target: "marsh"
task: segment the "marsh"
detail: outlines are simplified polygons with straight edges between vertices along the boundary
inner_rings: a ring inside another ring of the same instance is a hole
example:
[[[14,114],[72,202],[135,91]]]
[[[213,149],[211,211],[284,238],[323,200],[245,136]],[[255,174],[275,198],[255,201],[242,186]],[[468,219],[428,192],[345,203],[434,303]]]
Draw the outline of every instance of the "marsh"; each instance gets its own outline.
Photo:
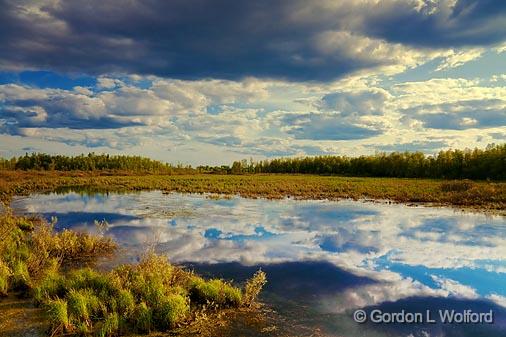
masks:
[[[120,261],[135,261],[146,247],[155,247],[156,251],[167,255],[172,262],[194,270],[203,275],[242,282],[259,268],[267,273],[268,283],[260,299],[277,314],[272,322],[276,329],[261,334],[279,335],[285,333],[292,335],[309,336],[317,331],[327,336],[422,336],[424,332],[431,335],[488,336],[503,336],[506,326],[506,219],[498,215],[464,212],[449,208],[355,201],[249,199],[238,197],[219,198],[210,195],[169,193],[154,191],[118,194],[85,193],[75,190],[67,190],[61,193],[37,194],[14,198],[11,205],[16,213],[58,218],[57,229],[67,228],[90,233],[96,233],[95,220],[105,220],[108,224],[105,235],[114,239],[123,248]],[[495,324],[359,324],[353,321],[352,313],[357,309],[398,312],[403,308],[412,312],[447,310],[482,312],[494,311]],[[256,335],[260,332],[242,327],[241,333]]]

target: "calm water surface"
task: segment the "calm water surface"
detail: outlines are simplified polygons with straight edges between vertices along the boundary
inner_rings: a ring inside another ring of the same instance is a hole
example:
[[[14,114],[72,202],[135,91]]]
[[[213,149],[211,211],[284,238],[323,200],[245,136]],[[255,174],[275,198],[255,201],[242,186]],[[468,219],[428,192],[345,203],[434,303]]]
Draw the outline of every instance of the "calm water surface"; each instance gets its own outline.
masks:
[[[47,218],[57,216],[57,229],[68,228],[95,233],[94,220],[105,220],[110,224],[107,233],[125,248],[124,260],[135,260],[146,247],[155,246],[158,251],[166,253],[173,262],[187,265],[205,275],[222,277],[241,282],[260,267],[267,272],[269,283],[263,295],[264,302],[278,314],[271,323],[278,325],[278,329],[238,327],[241,335],[275,336],[285,334],[307,336],[318,334],[328,336],[506,336],[506,217],[464,213],[446,208],[412,207],[380,203],[246,199],[236,197],[229,199],[212,199],[206,196],[185,194],[164,194],[158,191],[127,194],[92,194],[68,192],[58,194],[36,195],[16,198],[11,205],[19,213],[39,214]],[[368,314],[376,309],[386,312],[429,312],[438,317],[438,310],[486,312],[493,310],[494,324],[397,324],[357,323],[353,321],[353,311],[363,308]]]

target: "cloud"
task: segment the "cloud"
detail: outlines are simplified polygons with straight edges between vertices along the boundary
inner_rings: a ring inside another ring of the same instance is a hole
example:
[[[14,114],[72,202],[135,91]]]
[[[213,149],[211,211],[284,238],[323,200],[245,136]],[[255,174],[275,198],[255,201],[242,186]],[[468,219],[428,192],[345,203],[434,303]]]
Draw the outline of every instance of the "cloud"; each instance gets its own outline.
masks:
[[[471,128],[481,128],[500,127],[506,125],[506,101],[498,99],[483,100],[472,100],[438,104],[430,104],[418,106],[404,110],[405,113],[409,116],[407,120],[412,118],[421,122],[425,128],[444,129],[463,130]]]
[[[14,134],[21,132],[19,128],[44,127],[56,128],[65,127],[76,129],[93,129],[116,128],[127,126],[137,125],[137,122],[130,120],[123,120],[107,113],[105,102],[98,97],[88,96],[89,92],[79,87],[72,91],[56,89],[39,89],[26,87],[14,84],[8,84],[0,86],[0,119],[4,120],[4,128]]]
[[[388,40],[412,46],[439,47],[475,46],[498,43],[505,40],[506,28],[503,23],[506,13],[506,4],[500,0],[460,0],[420,1],[406,1],[402,4],[398,1],[391,1],[371,9],[367,20],[357,23],[362,26],[364,31],[374,36],[379,36]]]
[[[20,154],[25,146],[41,147],[36,140],[45,140],[44,147],[51,148],[64,144],[80,151],[109,150],[134,151],[138,154],[155,156],[160,159],[177,160],[169,157],[178,156],[190,158],[192,164],[207,164],[206,159],[221,164],[246,157],[295,156],[329,154],[369,154],[375,151],[419,150],[429,154],[441,148],[486,146],[489,142],[497,142],[503,132],[506,88],[500,80],[482,79],[442,78],[416,82],[392,83],[381,81],[375,76],[353,76],[329,83],[299,83],[249,78],[238,81],[212,79],[189,81],[137,75],[100,76],[92,85],[63,88],[46,87],[40,88],[24,84],[0,84],[0,133],[12,136],[8,144],[20,144],[8,152]],[[205,157],[194,155],[195,149],[210,155]]]
[[[319,109],[330,111],[335,111],[339,112],[341,116],[348,116],[353,114],[362,115],[379,115],[383,114],[384,104],[390,95],[386,90],[380,89],[373,90],[369,90],[349,92],[340,92],[325,94],[316,105]]]
[[[382,130],[354,124],[344,118],[338,113],[328,112],[330,113],[305,113],[301,114],[291,113],[284,114],[279,121],[282,126],[282,130],[298,139],[323,140],[348,140],[369,138],[381,134]]]
[[[438,284],[440,288],[448,292],[452,296],[463,298],[475,299],[479,297],[475,289],[471,287],[462,284],[454,280],[440,277],[435,275],[431,275],[432,279]]]
[[[242,82],[220,81],[216,80],[192,81],[162,80],[158,78],[152,79],[152,83],[146,88],[128,84],[119,79],[101,77],[96,88],[75,87],[70,89],[37,88],[15,84],[0,85],[0,120],[3,120],[3,130],[12,134],[21,134],[20,129],[38,127],[80,129],[113,129],[125,127],[147,125],[169,127],[178,116],[185,116],[178,121],[181,125],[185,124],[189,128],[210,128],[205,122],[213,119],[225,121],[227,117],[229,125],[240,119],[253,116],[247,113],[239,114],[230,113],[229,109],[223,106],[221,116],[211,116],[206,113],[207,106],[218,104],[228,105],[238,102],[247,103],[254,99],[260,99],[266,95],[264,84],[254,80],[246,80]]]
[[[484,48],[475,48],[471,49],[457,52],[452,51],[436,69],[435,71],[440,71],[448,69],[453,68],[459,67],[466,63],[477,59],[481,57],[485,50]]]
[[[369,144],[370,147],[381,151],[392,152],[417,151],[425,153],[433,153],[437,150],[443,149],[448,147],[448,142],[444,140],[429,140],[425,141],[416,141],[405,143],[397,143],[380,145],[376,144]]]
[[[131,74],[146,74],[187,79],[216,78],[238,79],[249,76],[295,80],[316,80],[325,81],[340,77],[354,71],[379,67],[394,67],[397,71],[422,63],[439,55],[441,50],[457,47],[494,45],[504,41],[506,37],[504,22],[506,7],[501,0],[443,0],[438,2],[414,0],[359,1],[299,0],[287,2],[262,0],[253,2],[245,0],[231,2],[226,0],[148,1],[136,0],[121,4],[117,1],[69,1],[53,0],[20,2],[9,0],[2,0],[0,39],[0,66],[11,69],[34,68],[97,74],[120,72]]]

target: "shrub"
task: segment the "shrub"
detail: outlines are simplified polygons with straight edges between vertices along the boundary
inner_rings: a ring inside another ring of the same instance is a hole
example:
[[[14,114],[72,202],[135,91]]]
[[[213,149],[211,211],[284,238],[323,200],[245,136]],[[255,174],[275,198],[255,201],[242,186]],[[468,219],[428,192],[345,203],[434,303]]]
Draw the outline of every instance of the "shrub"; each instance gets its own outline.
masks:
[[[117,307],[117,311],[125,318],[130,317],[133,313],[135,309],[135,300],[132,294],[129,290],[122,289],[119,293],[117,298],[116,299]]]
[[[166,257],[150,253],[145,255],[138,265],[122,265],[107,273],[99,272],[90,268],[75,269],[80,264],[72,263],[62,267],[62,261],[77,261],[80,255],[89,256],[99,256],[111,251],[116,246],[109,241],[88,235],[65,231],[55,234],[53,227],[55,220],[49,224],[31,219],[15,217],[9,214],[2,214],[0,218],[0,234],[5,239],[0,241],[0,295],[6,295],[10,288],[24,291],[24,295],[31,294],[36,303],[45,308],[53,328],[52,335],[58,334],[112,336],[128,331],[149,332],[153,329],[166,330],[176,327],[190,317],[191,303],[197,306],[212,303],[215,309],[226,307],[237,307],[241,304],[243,297],[241,290],[222,280],[216,279],[207,281],[179,267],[172,266]],[[250,292],[256,297],[259,290]]]
[[[60,297],[64,296],[65,292],[65,280],[63,276],[57,271],[46,275],[33,290],[33,295],[36,302],[41,303],[48,299],[55,297]]]
[[[112,279],[106,274],[100,273],[89,268],[84,268],[73,271],[68,275],[66,285],[67,289],[93,289],[96,294],[102,299],[106,299],[110,297],[116,297],[120,290],[120,286]]]

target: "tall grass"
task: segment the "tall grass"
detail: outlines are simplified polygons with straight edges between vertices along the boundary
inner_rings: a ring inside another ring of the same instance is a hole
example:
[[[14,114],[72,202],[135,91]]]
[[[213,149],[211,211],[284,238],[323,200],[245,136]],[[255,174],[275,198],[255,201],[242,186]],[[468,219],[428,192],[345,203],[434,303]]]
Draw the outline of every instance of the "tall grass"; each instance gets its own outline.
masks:
[[[193,318],[192,312],[204,307],[216,310],[227,308],[237,308],[251,303],[242,301],[243,290],[222,280],[215,279],[206,281],[190,272],[169,264],[165,257],[149,254],[136,265],[122,265],[107,273],[100,273],[88,268],[73,271],[56,281],[44,282],[37,291],[40,295],[41,304],[50,307],[53,313],[50,317],[55,333],[69,333],[80,330],[96,331],[99,336],[112,336],[121,331],[141,332],[158,331],[167,331],[190,322]],[[59,312],[65,309],[65,313]],[[258,278],[258,273],[254,278]]]
[[[80,335],[117,336],[132,332],[147,333],[151,331],[167,331],[184,326],[197,318],[199,312],[206,310],[219,311],[226,308],[237,308],[251,305],[265,282],[265,274],[259,272],[246,284],[245,291],[221,279],[206,280],[191,272],[170,264],[167,258],[148,252],[138,264],[121,265],[108,272],[100,272],[77,262],[83,254],[88,259],[111,253],[115,248],[115,244],[106,238],[67,231],[58,233],[53,230],[54,223],[45,223],[39,220],[19,217],[6,213],[0,217],[0,232],[3,236],[0,242],[0,294],[5,295],[11,290],[25,296],[31,296],[38,305],[45,308],[52,327],[51,335]]]
[[[6,296],[10,290],[26,296],[31,296],[40,303],[47,292],[56,293],[61,292],[62,282],[60,270],[62,266],[79,266],[82,261],[90,262],[99,257],[113,253],[117,245],[109,239],[95,236],[67,231],[58,233],[53,230],[54,223],[47,223],[39,219],[15,216],[8,211],[0,215],[0,295]],[[50,307],[60,307],[64,304],[55,302]]]

